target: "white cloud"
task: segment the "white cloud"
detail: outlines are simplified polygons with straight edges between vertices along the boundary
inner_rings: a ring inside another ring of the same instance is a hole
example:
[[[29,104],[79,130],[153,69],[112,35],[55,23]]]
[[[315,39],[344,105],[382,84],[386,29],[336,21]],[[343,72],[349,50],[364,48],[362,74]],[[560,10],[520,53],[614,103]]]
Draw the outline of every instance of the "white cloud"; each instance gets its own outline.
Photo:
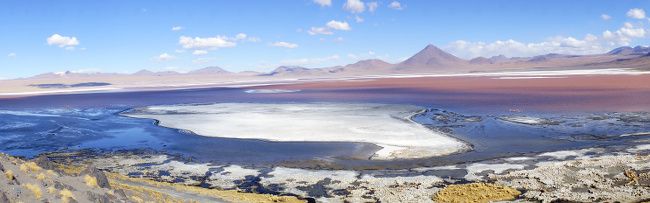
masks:
[[[630,9],[627,13],[627,16],[631,18],[640,19],[644,19],[646,16],[645,11],[643,9],[637,8],[632,8],[634,9]]]
[[[328,62],[334,60],[339,60],[340,56],[335,54],[335,55],[317,58],[306,58],[292,59],[288,59],[280,61],[281,65],[304,66],[309,65],[320,65],[321,63]]]
[[[214,58],[199,58],[192,60],[192,63],[197,64],[204,64],[212,62],[216,59]]]
[[[632,37],[637,38],[645,37],[645,29],[644,29],[640,27],[636,27],[632,24],[628,22],[626,22],[623,27],[619,29],[619,32],[624,35],[628,37]]]
[[[606,39],[610,39],[614,37],[614,35],[611,31],[607,30],[603,32],[603,37]]]
[[[204,50],[195,50],[191,53],[194,55],[203,55],[208,54],[208,51]]]
[[[252,42],[259,42],[262,40],[260,38],[256,37],[247,37],[247,41]]]
[[[480,56],[488,57],[500,54],[508,56],[513,56],[522,57],[539,55],[551,53],[566,54],[594,54],[603,53],[610,50],[612,47],[594,35],[588,33],[584,38],[580,39],[572,37],[553,37],[541,42],[526,43],[513,40],[500,40],[488,43],[482,42],[471,42],[460,40],[453,42],[446,47],[448,51],[458,56],[468,58],[472,58]]]
[[[369,52],[355,53],[349,53],[347,56],[351,59],[357,60],[366,59],[372,58],[376,56],[376,53],[373,51],[367,51]]]
[[[328,27],[332,29],[339,30],[346,30],[344,31],[350,30],[350,27],[348,23],[346,22],[344,22],[332,20],[325,25]]]
[[[179,43],[183,48],[188,49],[210,49],[225,48],[237,46],[235,42],[224,36],[219,36],[203,38],[199,37],[193,37],[181,36],[179,39]]]
[[[602,20],[610,20],[611,18],[612,17],[606,14],[602,14],[601,17]]]
[[[325,35],[331,35],[334,33],[327,28],[323,27],[311,27],[309,31],[307,32],[311,35],[316,35],[320,34]]]
[[[332,5],[332,1],[330,0],[313,0],[313,2],[321,6],[322,7],[330,6]]]
[[[163,53],[161,54],[156,58],[160,61],[166,61],[174,59],[175,57],[167,53]]]
[[[258,42],[262,40],[260,38],[248,36],[247,34],[243,33],[238,33],[235,37],[230,40],[235,41],[241,41]]]
[[[344,7],[344,9],[352,13],[361,13],[365,11],[365,5],[363,1],[359,0],[347,0],[343,7]]]
[[[54,34],[49,37],[48,37],[46,41],[47,41],[48,45],[55,45],[61,47],[61,48],[72,49],[80,43],[76,37],[63,36],[58,34]]]
[[[183,48],[188,49],[208,50],[222,48],[234,47],[238,44],[236,42],[242,41],[257,42],[261,40],[256,37],[251,37],[244,33],[239,33],[233,37],[230,37],[219,35],[212,37],[204,37],[206,38],[199,37],[195,37],[181,36],[179,39],[179,43]]]
[[[308,34],[313,35],[330,35],[334,34],[332,30],[342,30],[346,31],[351,29],[350,25],[347,22],[343,21],[338,21],[332,20],[328,22],[327,22],[325,26],[326,27],[311,27],[309,31],[308,30]]]
[[[614,45],[629,45],[631,41],[635,38],[642,38],[646,36],[646,30],[642,27],[638,27],[631,23],[627,22],[622,27],[615,31],[610,31],[608,30],[604,31],[602,35],[604,39],[608,40],[609,44]]]
[[[378,2],[370,2],[366,4],[368,8],[368,11],[373,12],[377,9],[379,5]]]
[[[469,58],[480,56],[488,57],[500,54],[504,54],[508,56],[532,56],[550,53],[569,54],[594,54],[603,53],[619,46],[629,46],[635,39],[646,38],[647,32],[642,23],[634,24],[626,21],[619,29],[612,31],[608,30],[602,31],[602,37],[590,34],[586,35],[582,38],[556,36],[558,37],[552,37],[540,42],[531,42],[527,43],[514,40],[500,40],[492,42],[472,42],[460,40],[451,43],[445,48],[449,51],[458,56]]]
[[[238,33],[235,37],[236,40],[243,40],[247,38],[248,36],[244,33]]]
[[[293,43],[286,42],[280,41],[279,42],[275,42],[270,45],[273,46],[278,47],[291,48],[289,49],[297,48],[298,46],[297,44]]]
[[[402,10],[404,8],[401,4],[401,3],[397,1],[395,1],[391,2],[388,6],[390,8],[398,10]]]
[[[355,16],[355,22],[360,23],[364,22],[364,19],[359,16]]]
[[[14,52],[10,53],[6,56],[12,58],[16,57],[16,53],[12,53]]]
[[[173,31],[179,31],[183,29],[185,29],[181,26],[175,26],[170,29]]]

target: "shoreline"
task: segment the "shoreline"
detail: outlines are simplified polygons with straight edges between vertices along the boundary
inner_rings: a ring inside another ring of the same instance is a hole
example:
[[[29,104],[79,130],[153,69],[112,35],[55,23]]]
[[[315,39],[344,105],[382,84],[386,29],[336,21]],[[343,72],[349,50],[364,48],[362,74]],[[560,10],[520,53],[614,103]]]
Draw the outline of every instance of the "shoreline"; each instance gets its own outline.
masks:
[[[525,80],[548,79],[557,79],[586,76],[635,76],[650,75],[650,71],[644,71],[628,68],[611,68],[607,69],[545,70],[513,71],[491,72],[461,73],[396,74],[380,75],[347,76],[339,78],[280,78],[254,81],[246,80],[238,82],[211,82],[184,84],[142,85],[124,85],[118,84],[107,87],[99,88],[83,88],[35,91],[9,92],[0,92],[0,99],[7,98],[15,98],[37,96],[94,93],[127,92],[152,91],[164,91],[209,88],[250,88],[255,89],[275,86],[292,85],[297,85],[307,83],[335,82],[336,81],[351,82],[371,80],[402,79],[435,78],[485,78],[499,80]],[[4,81],[21,80],[28,80],[26,79],[13,79]]]
[[[166,125],[159,119],[154,117],[157,113],[145,114],[138,116],[145,109],[152,107],[158,107],[163,108],[167,107],[174,108],[199,108],[212,105],[228,105],[223,103],[217,103],[207,104],[204,103],[200,104],[187,104],[156,106],[152,106],[133,108],[131,112],[121,113],[118,115],[134,118],[155,120],[154,125],[177,130],[191,132],[196,135],[200,136],[259,140],[273,142],[301,142],[324,143],[332,142],[351,143],[369,143],[381,148],[369,156],[369,160],[382,161],[389,161],[417,159],[424,159],[441,156],[464,153],[472,150],[472,144],[466,141],[443,132],[428,128],[419,123],[411,118],[424,112],[428,108],[412,106],[419,109],[411,112],[400,112],[400,114],[408,114],[397,119],[391,114],[392,119],[396,119],[403,122],[408,122],[409,125],[417,126],[423,130],[456,142],[461,144],[453,152],[436,150],[436,153],[426,156],[418,155],[414,158],[411,151],[404,151],[405,149],[422,148],[418,150],[426,150],[430,148],[423,145],[407,146],[396,144],[389,144],[373,142],[369,142],[361,140],[348,141],[342,140],[332,140],[328,139],[322,140],[301,140],[304,139],[309,139],[309,137],[304,137],[301,139],[292,140],[287,138],[280,140],[269,138],[256,137],[248,135],[244,137],[232,136],[221,136],[205,135],[201,133],[197,133],[195,129],[191,129],[174,126],[176,124]],[[337,106],[344,105],[351,105],[357,109],[360,105],[383,106],[390,106],[399,107],[392,104],[384,104],[348,103],[327,103],[317,102],[315,103],[299,103],[302,105],[315,105],[319,106],[326,105],[333,105]],[[280,107],[288,105],[287,103],[279,103],[275,104],[265,103],[257,104],[264,106],[271,105],[281,105]],[[255,103],[230,103],[233,105],[255,105]],[[164,116],[170,114],[161,114]],[[351,157],[356,157],[356,154]]]
[[[650,139],[645,142],[623,149],[613,151],[602,148],[591,148],[540,153],[524,156],[515,156],[468,163],[435,167],[423,167],[406,170],[336,170],[288,168],[279,166],[259,167],[243,167],[235,165],[216,165],[170,157],[159,153],[117,152],[103,154],[76,152],[63,154],[52,153],[41,156],[66,165],[75,165],[84,161],[100,167],[102,170],[122,176],[150,181],[192,186],[199,186],[207,189],[236,190],[252,193],[294,196],[312,201],[366,201],[370,200],[431,202],[440,197],[447,187],[464,187],[472,184],[483,183],[494,186],[511,188],[520,192],[511,196],[509,200],[540,201],[568,200],[573,201],[591,201],[595,198],[612,201],[637,201],[650,199]],[[586,179],[595,181],[594,186],[584,185],[570,180],[574,179]],[[581,189],[586,187],[600,192],[594,193]],[[463,199],[463,194],[450,196]],[[600,174],[589,176],[583,176],[588,173]],[[399,195],[408,191],[410,196]],[[573,172],[564,172],[556,174],[556,170]],[[460,191],[470,192],[469,187]],[[304,175],[295,178],[296,173]]]

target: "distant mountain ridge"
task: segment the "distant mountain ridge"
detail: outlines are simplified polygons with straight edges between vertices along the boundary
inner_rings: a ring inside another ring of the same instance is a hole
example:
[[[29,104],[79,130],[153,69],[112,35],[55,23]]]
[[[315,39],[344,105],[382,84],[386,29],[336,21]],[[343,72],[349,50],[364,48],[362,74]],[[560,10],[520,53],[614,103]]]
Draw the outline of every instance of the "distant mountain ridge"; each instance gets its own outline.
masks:
[[[648,65],[650,68],[650,60],[638,58],[650,58],[650,47],[644,46],[629,47],[625,46],[616,48],[604,54],[586,55],[570,55],[553,53],[529,57],[514,57],[510,58],[503,55],[493,56],[489,58],[481,57],[465,60],[455,56],[431,44],[430,44],[404,61],[394,64],[389,63],[379,59],[367,59],[340,66],[317,68],[308,68],[300,66],[280,66],[269,72],[263,73],[248,71],[236,73],[228,71],[217,66],[210,66],[184,73],[172,71],[163,71],[155,72],[144,69],[132,74],[108,73],[83,73],[69,72],[47,73],[34,76],[34,78],[59,78],[82,77],[106,77],[139,76],[158,77],[184,75],[221,76],[225,77],[234,76],[251,76],[304,77],[321,77],[329,75],[335,76],[395,74],[416,73],[455,72],[480,71],[510,70],[551,67],[557,68],[566,67],[601,67],[607,64],[626,64],[633,67]]]
[[[625,46],[623,47],[621,47],[614,49],[607,53],[607,54],[612,55],[645,55],[650,53],[650,47],[640,46],[633,47]]]

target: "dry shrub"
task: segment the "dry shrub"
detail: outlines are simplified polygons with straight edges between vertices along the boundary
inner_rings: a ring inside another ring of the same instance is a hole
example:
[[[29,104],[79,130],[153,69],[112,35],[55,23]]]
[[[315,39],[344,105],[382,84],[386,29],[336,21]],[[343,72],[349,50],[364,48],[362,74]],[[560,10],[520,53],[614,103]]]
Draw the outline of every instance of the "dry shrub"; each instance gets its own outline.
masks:
[[[12,170],[7,170],[6,172],[5,170],[5,175],[8,180],[10,180],[10,181],[15,179],[15,176]]]
[[[94,187],[98,187],[97,179],[96,178],[89,175],[85,175],[84,178],[84,182],[85,182],[87,186],[94,188]]]
[[[52,170],[48,170],[47,169],[46,174],[51,177],[56,177],[57,175],[57,173]]]
[[[41,173],[39,173],[36,178],[38,180],[42,181],[46,179],[46,178],[45,174]]]
[[[62,202],[66,203],[67,202],[68,202],[73,199],[74,199],[74,197],[71,191],[67,189],[63,189],[60,193]]]
[[[42,192],[40,187],[36,185],[28,183],[29,184],[25,184],[24,187],[31,191],[35,197],[36,199],[40,199],[42,196]]]
[[[435,202],[485,202],[504,201],[513,200],[522,193],[515,189],[505,186],[493,184],[485,183],[469,183],[471,184],[450,185],[444,188],[438,192],[434,198]]]
[[[137,196],[131,196],[130,198],[135,202],[140,203],[144,203],[144,200],[141,198]]]
[[[41,170],[42,168],[35,163],[33,162],[27,162],[20,165],[20,170],[24,172],[37,172]]]
[[[54,194],[56,192],[56,188],[52,186],[49,186],[47,189],[47,190],[49,194]]]

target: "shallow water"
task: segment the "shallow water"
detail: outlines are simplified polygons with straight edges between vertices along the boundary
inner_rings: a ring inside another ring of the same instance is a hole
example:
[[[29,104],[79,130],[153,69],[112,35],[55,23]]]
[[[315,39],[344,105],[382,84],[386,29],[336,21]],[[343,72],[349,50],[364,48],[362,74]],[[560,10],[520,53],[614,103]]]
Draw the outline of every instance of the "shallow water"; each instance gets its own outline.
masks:
[[[623,133],[650,132],[650,123],[647,119],[648,114],[619,113],[568,112],[563,114],[532,109],[524,113],[508,111],[512,104],[495,105],[489,102],[483,107],[480,101],[463,102],[441,99],[454,93],[441,92],[424,94],[418,91],[377,89],[353,90],[306,90],[298,92],[273,94],[248,94],[243,89],[231,88],[207,88],[203,89],[160,91],[41,96],[0,100],[0,135],[0,151],[14,155],[31,156],[46,152],[64,150],[75,150],[88,148],[106,150],[150,149],[174,154],[178,153],[201,160],[246,165],[258,165],[279,164],[310,167],[319,165],[326,161],[331,164],[325,167],[346,168],[404,168],[441,165],[557,150],[583,148],[597,146],[609,146],[626,145],[642,136],[618,137]],[[387,161],[377,161],[363,160],[378,149],[376,145],[361,143],[327,142],[273,142],[250,139],[235,139],[199,136],[183,130],[171,129],[157,126],[153,120],[130,118],[118,115],[122,111],[137,107],[153,105],[194,103],[215,103],[220,102],[284,103],[289,102],[362,102],[411,104],[433,109],[412,118],[434,130],[443,131],[473,145],[474,151],[447,156],[415,160]],[[553,125],[528,125],[504,121],[500,116],[521,115],[547,118],[560,122]],[[476,95],[457,95],[453,97],[475,97]],[[526,98],[514,98],[515,103]]]

